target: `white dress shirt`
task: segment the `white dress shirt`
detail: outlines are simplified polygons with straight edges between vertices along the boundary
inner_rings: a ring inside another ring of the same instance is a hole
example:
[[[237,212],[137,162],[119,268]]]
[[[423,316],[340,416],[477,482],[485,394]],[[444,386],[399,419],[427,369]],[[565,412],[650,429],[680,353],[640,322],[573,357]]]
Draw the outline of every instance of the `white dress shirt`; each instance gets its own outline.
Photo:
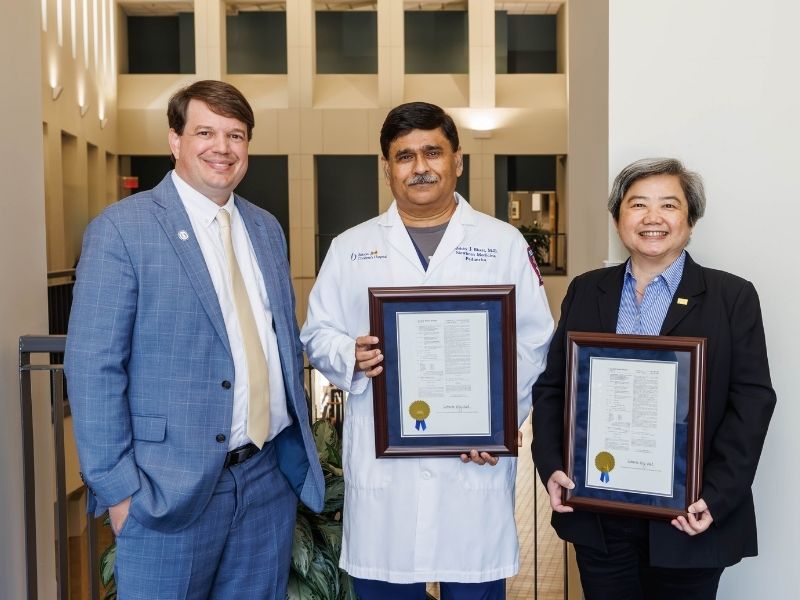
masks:
[[[247,366],[237,313],[234,304],[231,280],[227,265],[227,260],[216,217],[220,208],[227,210],[231,217],[231,231],[234,250],[253,311],[260,340],[266,356],[269,374],[270,426],[267,441],[273,439],[278,433],[292,422],[288,412],[276,336],[273,327],[273,318],[263,278],[244,223],[235,205],[232,193],[225,206],[221,207],[190,186],[173,171],[172,178],[187,213],[202,253],[219,301],[230,345],[235,371],[232,423],[228,447],[234,449],[251,442],[246,433],[249,392]]]

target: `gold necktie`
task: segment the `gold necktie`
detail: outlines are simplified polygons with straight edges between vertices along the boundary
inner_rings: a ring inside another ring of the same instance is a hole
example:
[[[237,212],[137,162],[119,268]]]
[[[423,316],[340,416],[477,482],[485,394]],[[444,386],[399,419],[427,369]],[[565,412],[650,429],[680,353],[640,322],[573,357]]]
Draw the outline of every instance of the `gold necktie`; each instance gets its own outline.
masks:
[[[263,351],[250,301],[235,254],[232,241],[230,216],[226,209],[220,209],[217,216],[220,232],[228,263],[228,267],[231,278],[234,303],[238,319],[247,364],[249,389],[247,423],[247,434],[254,444],[261,448],[266,440],[269,429],[269,384],[266,358]]]

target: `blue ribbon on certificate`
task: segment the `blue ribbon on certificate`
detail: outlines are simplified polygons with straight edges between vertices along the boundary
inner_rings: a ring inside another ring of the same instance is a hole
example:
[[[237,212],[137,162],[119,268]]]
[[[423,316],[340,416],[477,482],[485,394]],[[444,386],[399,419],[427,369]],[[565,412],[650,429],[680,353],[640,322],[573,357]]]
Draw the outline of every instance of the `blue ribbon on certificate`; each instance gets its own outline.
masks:
[[[615,460],[613,455],[606,451],[600,451],[595,458],[595,466],[600,472],[600,481],[607,484],[610,480],[609,472],[615,467]]]
[[[424,420],[430,416],[430,407],[427,402],[420,400],[416,400],[409,406],[409,413],[412,418],[415,419],[415,429],[418,431],[426,431],[427,426]]]

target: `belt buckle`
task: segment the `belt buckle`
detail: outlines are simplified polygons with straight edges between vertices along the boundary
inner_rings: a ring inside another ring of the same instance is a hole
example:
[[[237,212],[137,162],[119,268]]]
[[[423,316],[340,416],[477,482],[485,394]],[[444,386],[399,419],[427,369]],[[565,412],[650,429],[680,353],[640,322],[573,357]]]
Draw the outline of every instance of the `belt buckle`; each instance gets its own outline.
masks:
[[[225,459],[224,466],[225,468],[239,464],[244,462],[257,453],[260,449],[252,443],[250,443],[228,452]]]

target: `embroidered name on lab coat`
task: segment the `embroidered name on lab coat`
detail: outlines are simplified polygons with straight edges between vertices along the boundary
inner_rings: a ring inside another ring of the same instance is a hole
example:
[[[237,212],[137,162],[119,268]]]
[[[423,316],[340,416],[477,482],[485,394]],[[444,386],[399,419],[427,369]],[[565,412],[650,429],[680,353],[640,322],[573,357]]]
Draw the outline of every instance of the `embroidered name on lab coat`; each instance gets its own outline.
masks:
[[[496,259],[498,252],[496,248],[469,246],[458,246],[455,250],[456,254],[463,257],[466,262],[487,262]]]

